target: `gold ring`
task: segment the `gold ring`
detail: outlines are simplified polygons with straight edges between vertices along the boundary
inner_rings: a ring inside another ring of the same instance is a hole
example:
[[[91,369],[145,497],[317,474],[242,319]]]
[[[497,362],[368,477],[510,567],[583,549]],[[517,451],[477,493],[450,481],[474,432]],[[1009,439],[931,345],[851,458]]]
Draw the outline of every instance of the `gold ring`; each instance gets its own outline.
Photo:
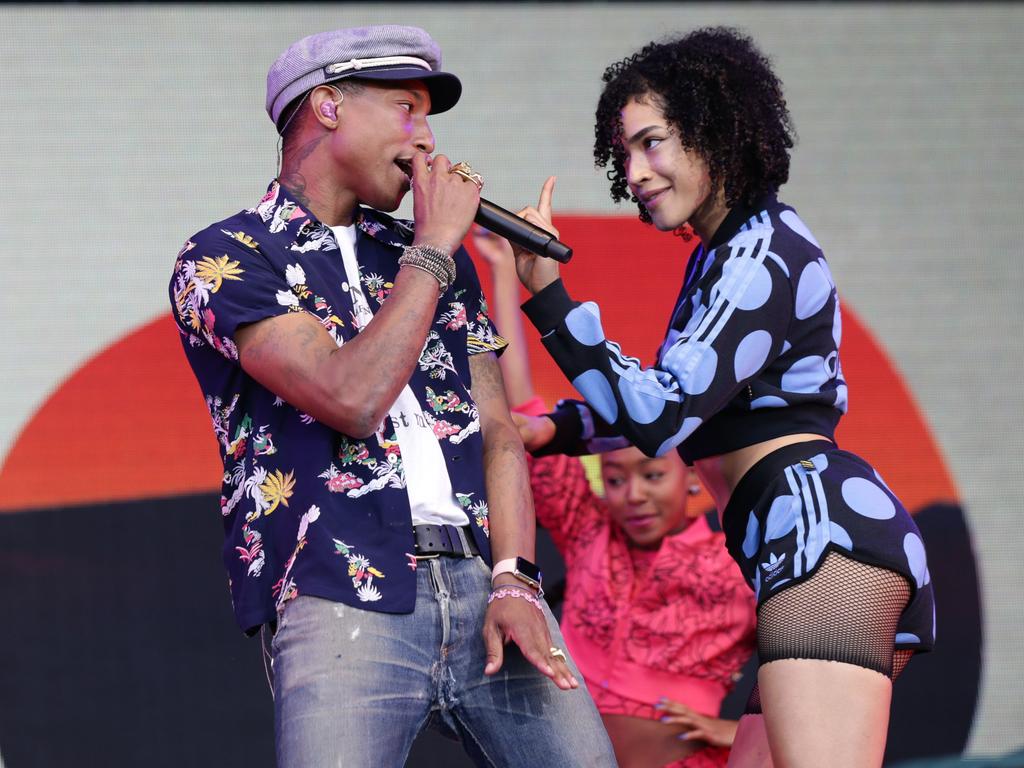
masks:
[[[550,657],[554,659],[561,659],[562,661],[567,663],[567,658],[565,652],[561,649],[557,647],[551,647],[549,650]]]
[[[478,186],[478,190],[483,188],[483,177],[478,173],[474,172],[470,165],[460,161],[449,168],[449,173],[458,175],[465,179],[474,183]]]

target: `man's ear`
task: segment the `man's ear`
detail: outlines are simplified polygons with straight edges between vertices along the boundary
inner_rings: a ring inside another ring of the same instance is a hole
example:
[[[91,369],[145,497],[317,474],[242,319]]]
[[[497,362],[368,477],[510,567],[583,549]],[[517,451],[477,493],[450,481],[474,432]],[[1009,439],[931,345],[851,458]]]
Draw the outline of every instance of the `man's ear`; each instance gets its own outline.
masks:
[[[337,89],[328,85],[316,87],[310,94],[310,101],[314,116],[321,125],[332,130],[338,127],[340,120],[340,108],[345,95]]]

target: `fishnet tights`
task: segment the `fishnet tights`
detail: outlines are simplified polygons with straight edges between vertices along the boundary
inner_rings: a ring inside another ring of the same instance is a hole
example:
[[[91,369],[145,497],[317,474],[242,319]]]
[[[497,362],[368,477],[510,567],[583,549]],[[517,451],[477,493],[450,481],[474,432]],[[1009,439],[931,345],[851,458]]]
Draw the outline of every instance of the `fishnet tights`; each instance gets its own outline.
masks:
[[[816,659],[840,661],[874,670],[893,679],[903,670],[913,652],[906,650],[894,651],[893,646],[898,620],[910,597],[910,585],[902,575],[894,571],[862,563],[831,551],[810,579],[788,588],[766,600],[759,608],[757,632],[758,652],[761,664],[784,659]],[[756,685],[747,706],[747,712],[761,712],[759,694]]]

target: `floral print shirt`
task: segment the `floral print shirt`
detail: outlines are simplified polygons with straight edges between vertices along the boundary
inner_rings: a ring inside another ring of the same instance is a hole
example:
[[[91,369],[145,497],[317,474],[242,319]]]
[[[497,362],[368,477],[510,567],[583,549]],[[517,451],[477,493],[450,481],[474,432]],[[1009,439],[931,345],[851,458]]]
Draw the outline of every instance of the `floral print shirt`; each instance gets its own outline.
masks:
[[[369,439],[355,439],[313,419],[256,382],[241,368],[233,336],[240,326],[291,312],[305,312],[316,318],[340,348],[366,326],[354,310],[339,247],[331,230],[299,205],[285,187],[274,181],[258,205],[210,226],[189,239],[178,255],[168,290],[186,355],[204,396],[223,461],[221,509],[226,538],[223,552],[238,626],[251,633],[274,618],[286,601],[302,593],[378,611],[406,614],[414,609],[415,585],[412,526],[403,464],[416,458],[403,455],[389,416]],[[470,394],[469,356],[503,349],[506,343],[492,326],[474,268],[464,248],[455,253],[457,279],[439,302],[434,322],[410,382],[443,452],[456,498],[470,517],[475,541],[489,561],[488,527],[479,414]],[[392,289],[402,248],[412,242],[412,224],[362,207],[358,210],[356,249],[362,289],[376,313]]]

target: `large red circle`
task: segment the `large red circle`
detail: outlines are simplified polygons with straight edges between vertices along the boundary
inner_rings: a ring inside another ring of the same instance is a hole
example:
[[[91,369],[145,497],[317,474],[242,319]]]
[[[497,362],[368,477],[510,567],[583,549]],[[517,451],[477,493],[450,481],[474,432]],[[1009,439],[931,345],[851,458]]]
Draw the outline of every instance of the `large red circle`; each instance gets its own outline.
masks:
[[[93,357],[59,385],[24,426],[0,468],[0,511],[90,504],[105,501],[171,496],[219,489],[221,470],[210,422],[197,385],[187,365],[169,313],[138,328]],[[573,244],[577,256],[562,272],[574,298],[599,302],[608,335],[620,343],[625,352],[650,362],[663,333],[667,315],[674,302],[686,260],[696,241],[688,242],[661,234],[630,217],[564,216],[557,221],[563,240]],[[851,392],[851,409],[837,433],[842,447],[867,457],[912,512],[934,502],[958,500],[956,490],[935,442],[901,375],[848,304],[844,304],[843,370]],[[575,394],[540,345],[535,333],[527,332],[537,391],[548,403]]]

